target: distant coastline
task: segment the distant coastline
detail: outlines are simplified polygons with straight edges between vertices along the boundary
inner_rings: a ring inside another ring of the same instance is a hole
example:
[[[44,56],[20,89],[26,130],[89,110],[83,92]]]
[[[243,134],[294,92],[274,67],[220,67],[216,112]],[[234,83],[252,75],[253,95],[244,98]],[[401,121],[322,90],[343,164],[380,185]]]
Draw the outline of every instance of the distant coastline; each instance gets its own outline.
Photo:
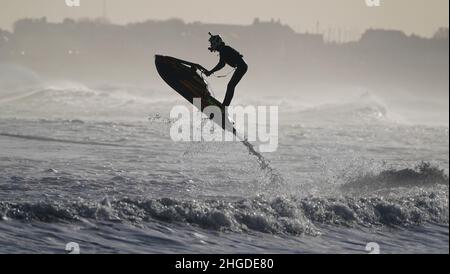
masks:
[[[28,67],[47,77],[67,77],[83,80],[119,79],[123,81],[159,81],[152,71],[153,54],[164,54],[177,56],[210,66],[217,62],[216,58],[207,51],[207,31],[219,33],[231,44],[243,52],[250,65],[247,84],[257,87],[280,88],[298,87],[320,83],[332,85],[343,84],[361,85],[376,89],[381,84],[420,92],[426,88],[428,92],[442,94],[448,91],[448,51],[449,45],[448,28],[439,28],[433,38],[425,38],[414,35],[407,35],[400,31],[371,29],[366,31],[358,41],[342,43],[327,40],[323,34],[295,32],[292,28],[277,21],[261,21],[257,19],[250,25],[236,25],[193,23],[186,23],[179,19],[174,19],[161,21],[151,20],[145,22],[122,25],[112,24],[103,19],[87,20],[77,20],[67,19],[59,23],[50,23],[45,17],[38,19],[21,19],[16,22],[12,32],[0,30],[0,63],[13,63]]]

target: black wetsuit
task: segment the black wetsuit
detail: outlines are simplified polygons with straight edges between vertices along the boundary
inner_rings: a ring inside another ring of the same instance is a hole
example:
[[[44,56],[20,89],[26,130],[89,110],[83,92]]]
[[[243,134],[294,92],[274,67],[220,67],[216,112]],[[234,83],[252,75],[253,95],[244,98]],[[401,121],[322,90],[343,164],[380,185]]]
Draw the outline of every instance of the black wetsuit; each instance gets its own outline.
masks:
[[[223,104],[225,106],[229,106],[234,95],[235,88],[244,75],[248,71],[248,66],[244,60],[242,55],[237,51],[229,46],[224,45],[219,48],[218,51],[220,54],[220,58],[219,62],[216,67],[211,70],[211,74],[223,68],[227,64],[232,67],[236,69],[229,83],[228,84],[226,93],[225,98]]]

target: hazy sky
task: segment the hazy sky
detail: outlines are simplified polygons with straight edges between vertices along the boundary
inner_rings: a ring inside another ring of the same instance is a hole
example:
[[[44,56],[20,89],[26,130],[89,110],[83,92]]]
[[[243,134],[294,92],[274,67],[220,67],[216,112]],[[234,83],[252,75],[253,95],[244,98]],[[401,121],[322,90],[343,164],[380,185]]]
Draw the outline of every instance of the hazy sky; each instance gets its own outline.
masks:
[[[449,21],[449,0],[381,0],[381,7],[373,8],[367,7],[365,0],[107,0],[107,16],[112,22],[121,23],[134,22],[149,19],[165,19],[177,17],[189,22],[195,21],[238,24],[250,24],[256,16],[263,20],[278,19],[288,24],[298,31],[315,31],[319,22],[319,27],[323,32],[331,28],[339,28],[352,32],[361,32],[368,28],[400,29],[409,34],[414,33],[430,37],[438,27],[444,26],[448,27]],[[47,17],[49,21],[59,21],[66,17],[76,18],[85,17],[98,17],[102,15],[103,0],[81,0],[81,7],[75,8],[66,7],[65,0],[0,0],[0,28],[11,29],[12,23],[19,18],[28,17]]]

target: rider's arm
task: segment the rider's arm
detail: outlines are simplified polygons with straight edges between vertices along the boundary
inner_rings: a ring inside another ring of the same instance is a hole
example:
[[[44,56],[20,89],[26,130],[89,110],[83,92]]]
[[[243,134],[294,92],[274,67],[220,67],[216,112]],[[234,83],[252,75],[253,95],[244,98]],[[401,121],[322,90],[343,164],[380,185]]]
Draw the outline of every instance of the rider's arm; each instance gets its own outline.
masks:
[[[208,72],[211,74],[215,73],[217,71],[221,70],[225,65],[225,61],[221,60],[223,59],[221,58],[218,64],[210,71]]]

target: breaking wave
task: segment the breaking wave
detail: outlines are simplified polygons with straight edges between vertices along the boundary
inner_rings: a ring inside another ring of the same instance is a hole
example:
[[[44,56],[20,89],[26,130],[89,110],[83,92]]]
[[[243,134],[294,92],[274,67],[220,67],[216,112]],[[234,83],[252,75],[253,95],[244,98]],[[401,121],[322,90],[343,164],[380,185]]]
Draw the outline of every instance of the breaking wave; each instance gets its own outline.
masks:
[[[375,96],[369,93],[365,93],[356,99],[345,102],[324,104],[305,109],[300,111],[300,116],[302,121],[320,121],[321,123],[344,124],[359,124],[392,122],[396,122],[399,118],[379,99]]]
[[[373,191],[403,187],[422,187],[436,185],[449,185],[449,177],[446,175],[444,170],[427,162],[421,162],[415,168],[395,169],[390,169],[382,171],[377,174],[366,174],[355,179],[354,178],[340,187],[345,191],[354,191],[366,193],[369,191]]]
[[[20,83],[12,82],[0,83],[0,113],[3,117],[24,118],[61,119],[69,120],[74,119],[94,120],[109,121],[143,119],[149,112],[149,110],[158,111],[165,110],[167,106],[173,105],[179,99],[175,96],[167,96],[161,94],[150,88],[142,87],[119,86],[115,87],[107,86],[89,87],[81,83],[66,81],[40,82],[36,81],[22,86]]]
[[[50,202],[28,203],[0,202],[0,216],[2,220],[15,219],[25,221],[60,222],[75,222],[88,219],[137,224],[144,222],[160,222],[186,224],[216,231],[251,232],[258,232],[283,235],[320,235],[320,225],[330,225],[348,227],[364,227],[369,228],[386,226],[399,228],[423,224],[428,222],[448,224],[449,213],[448,208],[448,188],[437,191],[428,191],[421,189],[411,195],[386,197],[374,195],[356,198],[352,197],[328,198],[311,197],[301,198],[278,197],[271,199],[261,196],[250,199],[243,199],[235,201],[230,201],[219,199],[203,200],[187,200],[167,198],[155,199],[138,199],[124,198],[111,201],[107,198],[99,202],[80,201],[71,203],[54,201]]]

